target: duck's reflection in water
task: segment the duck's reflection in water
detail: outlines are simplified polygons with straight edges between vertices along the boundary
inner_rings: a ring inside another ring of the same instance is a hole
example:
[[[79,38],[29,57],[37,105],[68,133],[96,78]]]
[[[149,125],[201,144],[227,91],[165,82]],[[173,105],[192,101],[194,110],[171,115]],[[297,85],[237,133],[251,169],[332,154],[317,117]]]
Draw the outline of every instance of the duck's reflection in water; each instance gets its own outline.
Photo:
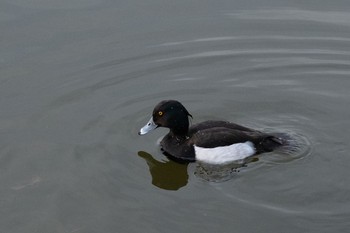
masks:
[[[159,161],[154,159],[152,155],[148,153],[143,151],[139,151],[138,155],[146,161],[149,168],[150,173],[152,177],[152,184],[162,189],[169,190],[177,190],[187,185],[189,177],[188,172],[188,167],[189,163],[179,163],[179,161],[168,160],[166,161]],[[232,178],[239,172],[242,167],[246,167],[250,163],[260,161],[256,156],[253,156],[248,159],[234,163],[222,165],[215,165],[199,163],[196,163],[194,174],[198,177],[204,180],[212,182],[223,182],[228,180]]]
[[[231,179],[236,175],[238,174],[241,168],[243,168],[247,167],[249,163],[256,162],[260,160],[255,155],[244,160],[242,160],[226,164],[216,165],[203,163],[199,162],[196,164],[195,175],[198,177],[207,181],[214,182],[223,182]]]
[[[138,155],[146,161],[149,168],[150,173],[152,177],[152,184],[162,189],[169,190],[177,190],[187,185],[189,176],[187,171],[188,163],[181,163],[175,162],[171,160],[167,161],[159,161],[154,159],[152,155],[148,153],[143,151],[138,151]]]

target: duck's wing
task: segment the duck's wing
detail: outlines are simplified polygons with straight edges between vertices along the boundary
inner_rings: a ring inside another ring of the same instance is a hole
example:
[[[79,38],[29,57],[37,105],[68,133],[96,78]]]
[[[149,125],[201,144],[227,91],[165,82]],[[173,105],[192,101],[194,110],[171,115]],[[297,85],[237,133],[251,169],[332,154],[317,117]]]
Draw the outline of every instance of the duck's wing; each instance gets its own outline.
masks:
[[[228,128],[222,127],[215,127],[211,128],[199,130],[190,137],[189,143],[200,147],[209,148],[231,145],[237,143],[243,143],[249,141],[253,143],[253,144],[258,143],[264,138],[264,134],[257,131],[243,131],[235,129]]]
[[[206,121],[199,123],[195,124],[189,129],[189,133],[191,134],[195,134],[197,132],[201,130],[211,129],[221,127],[219,128],[229,129],[247,132],[258,132],[258,131],[233,123],[226,121]]]
[[[257,131],[244,131],[228,128],[218,127],[213,128],[200,130],[193,134],[189,141],[190,144],[205,148],[212,148],[216,147],[232,145],[232,144],[249,142],[253,143],[257,153],[267,152],[271,151],[280,146],[283,145],[283,141],[276,137],[272,135],[267,134]]]

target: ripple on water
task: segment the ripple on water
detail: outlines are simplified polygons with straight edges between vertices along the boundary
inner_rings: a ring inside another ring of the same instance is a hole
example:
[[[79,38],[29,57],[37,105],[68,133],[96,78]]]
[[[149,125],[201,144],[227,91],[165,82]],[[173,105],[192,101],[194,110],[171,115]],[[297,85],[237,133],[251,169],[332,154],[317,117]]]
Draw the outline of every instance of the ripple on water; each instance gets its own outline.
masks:
[[[277,165],[279,164],[290,163],[294,161],[299,160],[304,158],[310,154],[312,149],[311,145],[308,139],[303,135],[291,132],[287,132],[289,133],[278,134],[275,136],[280,136],[287,140],[287,145],[278,149],[273,152],[255,155],[245,160],[236,161],[230,164],[218,165],[206,164],[201,162],[196,164],[195,175],[200,178],[212,182],[223,182],[231,179],[238,175],[241,169],[252,170],[267,164],[272,165],[272,164]]]
[[[350,19],[348,12],[344,11],[314,11],[310,10],[290,9],[263,9],[259,10],[245,10],[239,11],[235,13],[230,13],[226,16],[242,19],[257,20],[275,20],[282,21],[280,20],[291,21],[305,21],[316,22],[324,24],[349,25]]]
[[[119,92],[119,97],[111,94],[110,99],[117,97],[113,109],[115,113],[115,122],[111,128],[113,133],[118,133],[117,121],[122,119],[125,124],[122,129],[127,132],[136,134],[138,130],[148,119],[155,104],[164,99],[178,99],[185,103],[198,103],[200,108],[204,107],[203,99],[210,99],[211,105],[223,102],[214,96],[223,89],[230,87],[230,95],[219,98],[232,99],[236,97],[231,91],[240,89],[255,88],[265,89],[272,86],[277,87],[298,87],[303,85],[305,81],[298,79],[292,79],[287,75],[315,72],[325,68],[328,72],[341,69],[347,75],[350,65],[348,61],[350,53],[341,49],[337,46],[323,46],[319,48],[312,44],[333,44],[350,45],[350,39],[338,37],[303,37],[270,35],[249,36],[200,38],[184,41],[166,42],[153,46],[143,54],[104,62],[91,67],[90,72],[106,72],[106,76],[86,87],[87,93],[108,88],[113,89],[113,93]],[[230,179],[239,173],[242,169],[249,170],[268,164],[277,164],[293,162],[310,154],[311,145],[307,138],[301,134],[287,131],[291,141],[290,146],[283,150],[252,157],[249,161],[243,161],[239,163],[222,166],[210,166],[198,163],[195,173],[198,177],[211,181],[220,182]],[[231,68],[225,70],[238,77],[233,79],[232,75],[220,75],[214,80],[210,70],[206,73],[206,66],[217,64],[219,60],[225,65],[228,60]],[[235,63],[248,60],[248,64],[231,66],[232,58]],[[296,48],[295,44],[303,43],[307,49]],[[243,46],[232,46],[232,41]],[[228,87],[227,82],[231,82],[236,82]],[[120,72],[116,75],[109,73],[113,72]],[[257,79],[255,74],[262,78]],[[103,118],[96,118],[98,121]],[[128,94],[132,92],[132,97]]]

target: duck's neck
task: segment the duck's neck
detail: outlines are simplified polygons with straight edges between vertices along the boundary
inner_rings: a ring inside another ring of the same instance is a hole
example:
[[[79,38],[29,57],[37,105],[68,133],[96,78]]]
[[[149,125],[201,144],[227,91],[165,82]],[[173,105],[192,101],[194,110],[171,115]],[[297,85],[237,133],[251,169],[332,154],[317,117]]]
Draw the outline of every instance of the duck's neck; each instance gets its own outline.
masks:
[[[170,132],[174,135],[178,136],[179,137],[186,137],[188,134],[189,128],[189,124],[188,113],[184,113],[179,115],[169,120],[169,123],[168,128],[170,128]]]
[[[176,124],[176,127],[175,128],[171,128],[170,132],[174,135],[178,137],[181,137],[186,138],[188,134],[189,124],[189,122],[187,121],[183,122],[185,123],[180,124]]]
[[[179,137],[183,137],[183,138],[187,137],[188,133],[188,128],[184,128],[182,129],[171,129],[170,132],[172,134],[175,136]]]

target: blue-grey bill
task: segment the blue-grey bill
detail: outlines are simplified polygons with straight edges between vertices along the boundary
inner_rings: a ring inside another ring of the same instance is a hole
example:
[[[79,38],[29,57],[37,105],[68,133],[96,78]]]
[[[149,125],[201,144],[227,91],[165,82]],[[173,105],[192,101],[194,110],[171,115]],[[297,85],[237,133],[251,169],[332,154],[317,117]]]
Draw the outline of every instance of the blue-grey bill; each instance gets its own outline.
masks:
[[[157,128],[158,126],[154,123],[153,118],[154,117],[152,117],[145,126],[140,129],[139,134],[140,135],[144,135],[153,130]]]

